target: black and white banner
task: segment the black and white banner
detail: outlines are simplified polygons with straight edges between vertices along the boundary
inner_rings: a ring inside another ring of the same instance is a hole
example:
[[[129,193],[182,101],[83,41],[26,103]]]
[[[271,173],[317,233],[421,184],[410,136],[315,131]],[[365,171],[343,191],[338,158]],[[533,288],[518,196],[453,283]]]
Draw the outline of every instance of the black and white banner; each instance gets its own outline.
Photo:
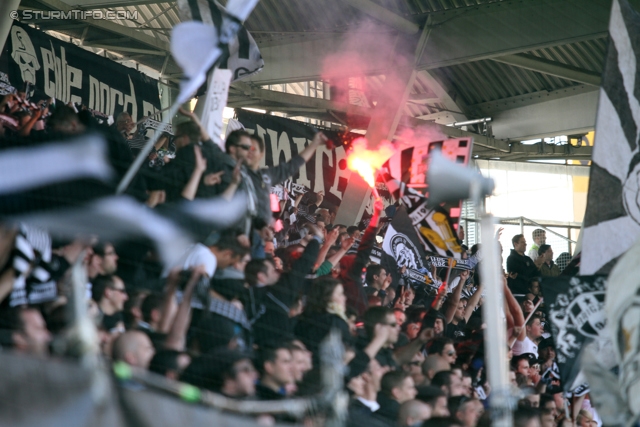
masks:
[[[303,150],[311,141],[315,135],[316,129],[302,122],[269,115],[255,113],[237,109],[236,112],[238,121],[243,124],[246,130],[260,136],[265,141],[265,153],[262,166],[271,166],[288,161]],[[307,192],[319,193],[324,192],[324,200],[337,207],[339,206],[352,171],[347,168],[345,146],[341,145],[330,151],[324,146],[318,148],[314,157],[301,168],[298,174],[294,176],[292,180],[285,182],[288,191],[293,191],[295,195]],[[340,140],[340,135],[336,132],[323,129],[323,133],[330,139],[336,141]]]
[[[608,273],[618,257],[628,250],[640,236],[640,148],[638,144],[640,125],[640,101],[638,97],[640,82],[637,78],[640,58],[640,16],[629,4],[627,0],[613,0],[609,29],[610,36],[605,67],[600,91],[595,129],[596,135],[593,151],[587,206],[585,214],[580,274]]]
[[[432,285],[435,281],[428,270],[427,256],[404,207],[400,207],[393,218],[387,229],[383,243],[380,264],[393,276],[395,280],[399,279],[399,269],[403,267],[407,267],[407,273],[412,281]]]
[[[384,163],[378,176],[378,183],[388,188],[380,190],[382,194],[388,192],[396,199],[402,197],[400,187],[388,180],[394,179],[404,183],[407,188],[415,188],[428,197],[428,185],[427,178],[430,154],[435,150],[440,150],[444,157],[461,165],[468,165],[471,154],[473,140],[468,138],[458,138],[445,140],[431,141],[405,149],[393,155],[388,161]],[[461,202],[454,204],[448,204],[443,207],[457,228],[461,211]],[[430,136],[425,136],[423,140],[428,140]]]
[[[24,90],[26,81],[35,85],[34,100],[52,97],[65,104],[69,102],[83,104],[108,116],[116,116],[123,111],[129,112],[134,121],[160,110],[158,82],[134,69],[97,55],[71,44],[50,36],[40,31],[14,21],[8,38],[0,57],[0,91],[9,91],[11,86],[17,90]]]
[[[226,13],[235,14],[236,10],[226,10],[212,0],[177,0],[181,21],[198,21],[215,27],[221,42],[223,51],[218,61],[217,68],[232,70],[231,81],[236,81],[260,72],[264,68],[264,63],[258,47],[254,39],[244,26],[233,20],[225,20]],[[234,28],[235,34],[226,42],[224,33],[228,30],[224,25],[232,22],[239,28]],[[257,1],[247,1],[248,8],[253,9]],[[234,15],[233,18],[245,19]]]
[[[580,361],[580,356],[583,349],[589,342],[597,341],[600,352],[600,360],[611,367],[615,366],[612,342],[606,322],[605,306],[606,276],[597,276],[563,276],[542,278],[541,287],[545,302],[544,307],[556,348],[556,359],[561,375],[562,386],[567,391],[573,390],[584,381],[579,375],[581,370]]]

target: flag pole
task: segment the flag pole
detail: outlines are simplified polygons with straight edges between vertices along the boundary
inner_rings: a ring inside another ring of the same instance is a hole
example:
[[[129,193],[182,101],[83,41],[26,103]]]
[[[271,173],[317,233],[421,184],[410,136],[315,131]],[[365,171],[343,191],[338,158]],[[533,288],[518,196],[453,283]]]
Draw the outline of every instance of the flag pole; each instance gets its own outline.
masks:
[[[163,132],[155,131],[153,137],[148,140],[118,185],[116,192],[119,195],[123,193],[128,187],[141,166],[162,134]],[[168,124],[172,118],[178,111],[182,104],[179,102],[175,102],[169,109],[169,114],[167,114],[161,124]]]
[[[483,307],[484,320],[487,326],[484,331],[485,343],[491,343],[485,346],[488,378],[493,390],[491,394],[490,402],[492,421],[492,426],[499,427],[513,427],[513,422],[508,371],[506,326],[503,315],[504,295],[503,297],[498,247],[497,243],[493,236],[495,223],[493,215],[483,213],[481,221],[481,235],[487,239],[483,241],[483,259],[480,264],[483,281],[486,291],[486,298]]]

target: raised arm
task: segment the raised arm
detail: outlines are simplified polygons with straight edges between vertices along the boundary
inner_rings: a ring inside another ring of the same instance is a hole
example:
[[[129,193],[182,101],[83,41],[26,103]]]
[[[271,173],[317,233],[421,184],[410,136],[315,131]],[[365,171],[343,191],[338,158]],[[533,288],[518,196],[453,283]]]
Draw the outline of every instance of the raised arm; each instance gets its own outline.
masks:
[[[231,181],[229,185],[222,194],[222,197],[227,200],[231,200],[235,194],[238,188],[242,178],[241,171],[242,162],[238,161],[232,173]]]
[[[340,249],[332,256],[327,260],[335,267],[352,246],[355,238],[350,237],[343,240]]]
[[[374,203],[374,212],[369,224],[363,236],[356,255],[355,261],[350,271],[350,275],[359,282],[360,275],[363,269],[369,260],[374,243],[381,212],[383,209],[383,202],[377,199]]]
[[[304,159],[305,163],[308,162],[315,153],[318,147],[326,143],[329,139],[321,132],[317,132],[312,141],[303,151],[298,154]]]
[[[446,306],[444,315],[446,319],[447,324],[451,323],[454,317],[460,299],[463,286],[461,283],[455,289],[453,293],[449,296],[445,302]]]
[[[171,326],[172,319],[169,315],[180,279],[180,268],[171,270],[168,276],[166,282],[164,299],[163,300],[161,314],[162,312],[162,317],[159,323],[158,332],[167,333]]]
[[[195,198],[198,187],[203,174],[207,166],[207,162],[202,155],[201,148],[195,144],[193,148],[195,156],[195,164],[194,169],[189,180],[185,186],[181,193],[182,197],[188,200],[194,200]]]
[[[395,349],[393,353],[395,359],[398,364],[402,364],[410,362],[414,355],[423,348],[426,343],[434,337],[434,330],[431,328],[424,328],[420,333],[417,338],[412,341],[408,344],[402,347]]]
[[[336,241],[339,234],[339,229],[336,228],[327,233],[325,241],[320,250],[314,266],[314,271],[324,262],[328,252],[333,245]]]
[[[525,321],[523,312],[520,306],[508,287],[505,280],[503,285],[506,308],[510,313],[513,318],[513,323],[514,335],[517,335],[517,339],[520,341],[524,340],[526,333],[526,329],[524,326]],[[510,345],[512,336],[508,338]]]
[[[483,285],[481,283],[477,288],[473,295],[469,298],[466,309],[464,315],[465,322],[467,322],[473,313],[481,297],[483,288],[482,290]]]
[[[210,140],[210,136],[204,128],[201,123],[198,117],[194,112],[190,112],[180,107],[179,112],[182,114],[190,118],[193,122],[197,124],[200,130],[200,137],[202,142]]]
[[[182,352],[185,348],[187,331],[189,326],[191,315],[191,302],[194,290],[201,277],[206,275],[205,270],[203,266],[199,266],[193,270],[190,278],[185,288],[183,295],[183,299],[180,304],[172,326],[165,341],[165,348]]]

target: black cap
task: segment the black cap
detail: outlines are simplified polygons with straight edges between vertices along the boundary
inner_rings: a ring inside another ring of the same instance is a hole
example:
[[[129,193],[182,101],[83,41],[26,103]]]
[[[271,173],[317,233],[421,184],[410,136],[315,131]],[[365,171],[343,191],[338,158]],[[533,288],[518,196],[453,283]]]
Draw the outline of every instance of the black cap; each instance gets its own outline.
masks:
[[[550,347],[555,348],[554,343],[552,337],[550,337],[543,339],[538,345],[538,350],[541,350]]]
[[[355,353],[355,357],[349,362],[347,372],[345,376],[345,382],[348,382],[352,379],[359,376],[368,370],[370,358],[364,351],[357,349]]]

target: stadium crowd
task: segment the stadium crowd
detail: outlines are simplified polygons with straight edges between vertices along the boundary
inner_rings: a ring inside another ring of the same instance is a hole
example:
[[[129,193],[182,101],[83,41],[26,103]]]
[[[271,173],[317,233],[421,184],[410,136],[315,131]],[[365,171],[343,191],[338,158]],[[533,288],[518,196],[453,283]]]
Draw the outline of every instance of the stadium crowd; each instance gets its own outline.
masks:
[[[319,391],[320,344],[332,330],[338,330],[346,351],[344,385],[350,396],[347,426],[449,426],[472,427],[491,424],[488,404],[492,391],[486,372],[482,311],[483,285],[477,264],[472,270],[452,268],[447,282],[447,269],[430,268],[430,284],[414,282],[402,267],[395,273],[369,259],[387,229],[382,202],[376,201],[370,221],[362,224],[335,224],[336,209],[324,203],[323,193],[290,194],[273,213],[271,188],[293,177],[327,139],[321,132],[292,160],[272,167],[260,167],[266,150],[262,139],[241,129],[228,133],[223,149],[213,143],[192,112],[180,110],[187,119],[159,140],[127,192],[153,210],[163,204],[213,197],[231,198],[237,191],[248,194],[248,213],[230,228],[215,231],[188,250],[174,265],[161,265],[154,250],[138,242],[105,240],[87,235],[66,241],[53,236],[47,249],[34,240],[40,232],[27,224],[3,224],[0,229],[0,342],[1,348],[41,358],[62,357],[51,350],[69,325],[70,271],[80,256],[88,274],[87,303],[98,332],[102,357],[113,363],[121,362],[236,399],[277,400],[311,395]],[[533,231],[534,244],[528,253],[525,235],[515,235],[504,275],[505,312],[516,427],[602,424],[589,401],[588,392],[567,394],[562,391],[553,340],[542,310],[539,276],[558,276],[566,266],[568,253],[553,261],[553,251],[545,242],[544,230]],[[95,131],[106,137],[113,166],[121,178],[138,152],[133,143],[137,127],[128,113],[121,113],[112,125],[96,120],[91,111],[74,105],[30,104],[19,93],[6,95],[0,103],[0,150],[21,140],[26,144]],[[19,284],[28,288],[35,284],[42,258],[56,285],[54,298],[39,304],[27,304],[12,296]],[[477,244],[463,253],[463,258],[482,251]],[[275,421],[296,421],[277,415]],[[459,239],[464,239],[464,229],[458,228]]]

